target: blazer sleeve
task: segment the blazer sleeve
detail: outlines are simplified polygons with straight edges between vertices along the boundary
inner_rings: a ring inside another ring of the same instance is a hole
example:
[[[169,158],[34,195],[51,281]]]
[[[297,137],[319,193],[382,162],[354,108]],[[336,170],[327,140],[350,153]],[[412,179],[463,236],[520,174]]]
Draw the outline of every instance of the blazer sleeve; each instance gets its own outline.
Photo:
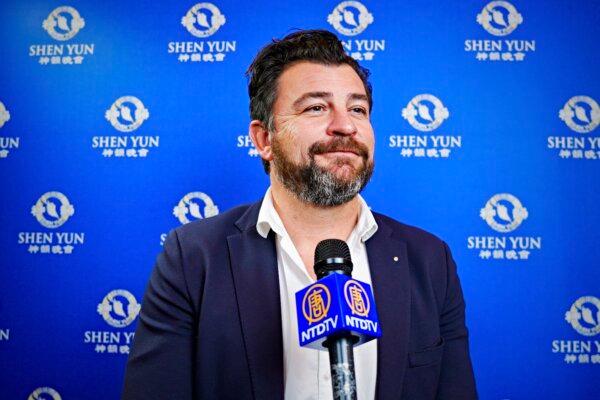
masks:
[[[150,399],[193,399],[193,371],[192,358],[194,353],[195,315],[183,272],[182,252],[177,232],[172,230],[165,241],[163,251],[158,257],[145,293],[132,349],[127,362],[122,400]]]
[[[472,365],[469,352],[468,333],[465,323],[465,305],[456,266],[448,247],[444,242],[447,270],[447,289],[443,308],[440,318],[440,331],[445,343],[444,348],[437,396],[438,400],[464,400],[478,399],[477,395]]]

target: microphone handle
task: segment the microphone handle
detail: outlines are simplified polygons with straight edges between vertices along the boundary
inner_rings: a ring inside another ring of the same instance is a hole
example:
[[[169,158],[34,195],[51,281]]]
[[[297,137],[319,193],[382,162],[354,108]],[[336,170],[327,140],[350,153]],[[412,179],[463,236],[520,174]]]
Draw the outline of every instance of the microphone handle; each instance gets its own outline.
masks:
[[[329,352],[330,365],[333,393],[333,400],[357,400],[353,350],[353,346],[355,342],[355,338],[350,335],[329,337],[324,344],[328,348]]]

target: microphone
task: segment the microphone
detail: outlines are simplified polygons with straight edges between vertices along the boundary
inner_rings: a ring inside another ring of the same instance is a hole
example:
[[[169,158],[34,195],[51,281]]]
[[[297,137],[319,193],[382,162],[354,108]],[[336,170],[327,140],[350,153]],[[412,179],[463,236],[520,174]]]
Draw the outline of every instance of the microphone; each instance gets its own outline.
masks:
[[[328,349],[334,400],[357,400],[354,364],[353,347],[367,342],[382,335],[375,307],[372,289],[370,285],[351,278],[353,266],[349,249],[344,241],[336,239],[326,239],[316,246],[314,268],[318,281],[296,293],[296,303],[300,345],[319,350]]]

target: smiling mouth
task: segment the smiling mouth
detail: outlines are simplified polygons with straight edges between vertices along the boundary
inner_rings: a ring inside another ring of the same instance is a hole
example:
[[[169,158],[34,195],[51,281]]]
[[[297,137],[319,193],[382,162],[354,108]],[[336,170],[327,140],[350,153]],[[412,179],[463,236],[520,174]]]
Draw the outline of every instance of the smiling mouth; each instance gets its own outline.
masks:
[[[337,149],[337,150],[328,151],[321,154],[337,154],[354,155],[358,156],[358,154],[356,151],[352,150]]]
[[[357,156],[367,160],[369,156],[369,151],[366,145],[358,142],[354,139],[350,137],[337,137],[328,142],[319,142],[313,143],[309,149],[309,154],[312,156],[330,154],[334,156],[345,157]]]

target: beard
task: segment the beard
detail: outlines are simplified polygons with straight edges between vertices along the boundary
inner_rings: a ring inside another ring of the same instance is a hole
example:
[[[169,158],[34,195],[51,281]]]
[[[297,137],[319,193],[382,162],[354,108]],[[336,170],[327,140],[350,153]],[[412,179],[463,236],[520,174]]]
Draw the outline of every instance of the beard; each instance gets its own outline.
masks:
[[[272,140],[273,162],[276,168],[276,176],[279,181],[302,202],[321,207],[331,207],[341,205],[353,199],[364,188],[371,178],[374,168],[374,162],[370,160],[368,148],[351,137],[336,137],[332,140],[327,142],[317,142],[311,145],[308,150],[309,162],[305,165],[293,163],[283,149],[277,134]],[[347,178],[339,177],[325,167],[316,164],[315,155],[341,150],[356,152],[362,159],[361,166],[354,170],[350,161],[343,156],[333,161],[337,167],[352,166],[353,174]]]

